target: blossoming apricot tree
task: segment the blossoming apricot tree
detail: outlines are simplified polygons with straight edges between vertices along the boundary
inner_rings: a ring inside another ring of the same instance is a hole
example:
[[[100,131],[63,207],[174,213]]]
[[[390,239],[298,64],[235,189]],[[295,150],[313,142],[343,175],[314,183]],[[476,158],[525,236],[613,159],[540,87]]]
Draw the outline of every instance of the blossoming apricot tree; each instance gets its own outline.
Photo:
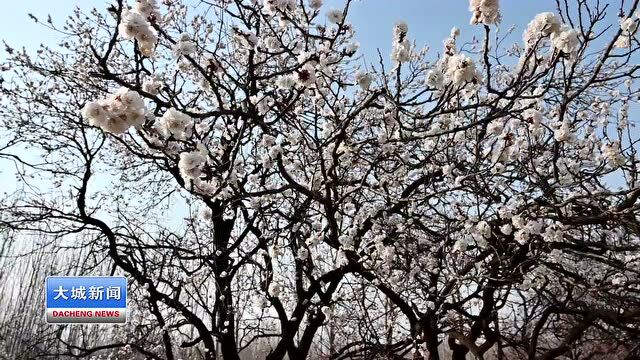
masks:
[[[349,17],[352,0],[340,9],[325,9],[321,0],[234,0],[182,1],[116,0],[107,12],[75,13],[60,31],[68,35],[58,49],[43,47],[35,56],[10,48],[3,69],[11,74],[3,85],[1,156],[14,162],[26,184],[24,190],[3,200],[0,226],[26,236],[34,231],[91,250],[78,268],[87,273],[102,265],[131,278],[133,319],[113,337],[91,343],[63,341],[56,355],[95,356],[112,351],[157,359],[204,358],[238,359],[262,343],[266,359],[423,357],[427,359],[455,358],[543,359],[633,355],[640,337],[640,252],[638,134],[632,119],[638,98],[638,0],[608,5],[603,2],[559,1],[527,24],[521,41],[509,48],[502,44],[514,32],[497,33],[501,18],[498,0],[470,0],[471,23],[477,25],[476,40],[461,46],[461,30],[453,28],[441,51],[416,48],[409,26],[401,21],[389,32],[393,51],[376,62],[363,62]],[[611,11],[620,11],[620,23],[612,23]]]

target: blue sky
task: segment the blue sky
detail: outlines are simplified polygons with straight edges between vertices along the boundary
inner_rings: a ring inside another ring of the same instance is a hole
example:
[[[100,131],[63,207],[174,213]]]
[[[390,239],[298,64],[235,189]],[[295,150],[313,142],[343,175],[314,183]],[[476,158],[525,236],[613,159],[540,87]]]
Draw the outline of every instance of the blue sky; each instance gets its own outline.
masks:
[[[351,16],[357,32],[357,38],[365,55],[370,56],[376,54],[375,48],[381,48],[385,54],[390,45],[392,26],[396,21],[403,20],[409,24],[411,35],[419,45],[430,44],[433,50],[439,51],[442,40],[447,37],[452,26],[457,26],[462,29],[463,37],[481,33],[481,29],[468,24],[470,14],[467,0],[362,0],[355,2]],[[23,0],[6,2],[0,15],[0,37],[15,47],[35,48],[39,43],[50,43],[58,38],[57,35],[30,20],[26,13],[32,13],[44,21],[49,13],[58,24],[79,5],[83,10],[94,7],[105,9],[109,1],[101,0]],[[555,0],[501,0],[503,19],[502,28],[506,30],[512,25],[517,25],[516,34],[520,35],[524,27],[537,13],[555,10]],[[343,4],[343,0],[325,0],[325,8],[338,7]]]

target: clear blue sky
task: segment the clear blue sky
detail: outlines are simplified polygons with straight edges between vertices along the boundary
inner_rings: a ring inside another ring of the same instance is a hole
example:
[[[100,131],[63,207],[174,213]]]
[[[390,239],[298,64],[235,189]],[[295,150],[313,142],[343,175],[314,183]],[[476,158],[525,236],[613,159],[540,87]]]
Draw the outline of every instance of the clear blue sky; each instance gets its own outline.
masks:
[[[376,54],[375,48],[380,47],[386,55],[391,41],[392,25],[400,19],[409,23],[411,35],[419,45],[429,44],[434,51],[440,51],[442,41],[449,33],[452,26],[457,26],[462,29],[463,38],[482,33],[480,28],[468,25],[470,14],[467,0],[364,0],[355,2],[351,16],[357,32],[357,38],[365,54],[369,56]],[[50,43],[56,39],[56,35],[37,24],[27,17],[27,13],[32,13],[44,21],[49,13],[58,24],[77,6],[87,10],[93,7],[105,9],[109,1],[101,0],[6,0],[0,13],[0,37],[15,47],[26,46],[31,49],[41,43]],[[555,10],[555,0],[501,0],[503,19],[502,28],[506,30],[512,25],[518,25],[516,32],[518,38],[527,23],[539,12]],[[343,0],[325,0],[325,8],[338,7],[343,4]]]

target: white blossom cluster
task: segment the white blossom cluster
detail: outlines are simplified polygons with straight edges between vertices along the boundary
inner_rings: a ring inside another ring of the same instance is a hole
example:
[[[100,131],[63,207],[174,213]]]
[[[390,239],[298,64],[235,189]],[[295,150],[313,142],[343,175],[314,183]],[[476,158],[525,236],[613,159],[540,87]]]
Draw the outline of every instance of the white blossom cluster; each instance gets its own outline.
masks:
[[[165,138],[173,137],[174,139],[181,140],[185,140],[191,137],[193,126],[193,121],[190,116],[179,111],[174,108],[169,108],[159,120],[157,127]]]
[[[335,24],[339,24],[343,22],[344,20],[344,14],[342,10],[336,9],[330,9],[327,13],[327,17],[328,21]]]
[[[633,17],[624,17],[620,19],[620,26],[621,34],[617,39],[614,45],[619,48],[629,48],[631,45],[631,40],[636,33],[640,19],[635,16]],[[635,14],[638,15],[638,13]]]
[[[308,3],[309,7],[315,10],[317,10],[321,8],[323,4],[323,0],[308,0]]]
[[[576,139],[574,131],[572,130],[570,122],[566,120],[558,124],[555,124],[554,134],[554,138],[559,142],[572,142]]]
[[[448,58],[445,75],[447,80],[457,86],[460,86],[468,82],[480,82],[481,76],[473,60],[464,54],[457,54]]]
[[[513,236],[513,239],[520,245],[525,245],[532,240],[532,236],[539,236],[544,242],[558,242],[562,241],[566,227],[556,221],[552,221],[541,219],[527,219],[521,215],[511,215],[511,221],[498,227],[501,234],[507,236]],[[487,239],[491,238],[493,233],[490,225],[485,219],[474,224],[470,218],[465,225],[465,231],[471,237],[465,237],[456,242],[454,249],[456,251],[464,251],[471,243],[472,239],[479,247],[484,248],[488,247]]]
[[[262,7],[263,5],[263,11],[267,14],[271,15],[275,15],[279,11],[294,11],[297,7],[297,0],[263,0]]]
[[[134,11],[142,15],[146,18],[155,20],[160,18],[160,14],[158,9],[157,0],[135,0]]]
[[[625,157],[622,154],[620,146],[620,142],[617,140],[611,143],[606,143],[602,144],[601,149],[602,156],[604,160],[608,161],[615,168],[616,168],[624,164],[626,161]]]
[[[162,79],[161,77],[157,75],[152,75],[154,76],[147,76],[143,81],[142,86],[142,90],[150,94],[155,95],[159,94],[163,84]]]
[[[563,25],[558,32],[551,33],[551,38],[552,46],[556,49],[561,51],[566,54],[572,54],[576,52],[580,46],[579,35],[578,31],[566,25]]]
[[[255,48],[260,42],[260,40],[257,35],[250,31],[243,30],[238,26],[232,25],[231,29],[233,41],[240,46],[238,47],[243,50],[247,50]]]
[[[268,290],[268,294],[272,297],[278,297],[281,293],[283,290],[283,286],[275,282],[271,282],[269,285]]]
[[[101,127],[104,131],[115,134],[121,134],[127,131],[131,127],[139,126],[144,123],[146,110],[142,97],[136,92],[123,87],[118,90],[112,95],[105,99],[88,102],[82,110],[82,116],[93,126]]]
[[[501,20],[501,15],[499,9],[499,0],[470,0],[469,10],[472,12],[472,16],[470,22],[473,25],[482,24],[487,25],[498,24]]]
[[[175,56],[178,57],[193,54],[198,49],[194,41],[193,41],[188,33],[182,33],[176,43],[172,46],[172,50]]]
[[[432,69],[428,71],[425,79],[426,85],[434,89],[440,90],[446,85],[463,86],[468,83],[478,84],[482,83],[482,76],[476,66],[475,62],[471,58],[464,54],[457,52],[456,45],[456,39],[461,32],[458,28],[451,29],[451,36],[444,41],[444,56]]]
[[[296,82],[295,76],[292,74],[286,74],[277,78],[275,82],[276,87],[283,90],[287,90],[291,89],[295,86]]]
[[[128,39],[133,39],[137,40],[140,51],[146,56],[153,56],[158,38],[156,33],[148,19],[160,17],[154,0],[137,0],[135,8],[123,10],[122,20],[119,26],[119,30],[123,38]]]
[[[545,12],[537,15],[528,25],[523,35],[523,39],[526,48],[530,48],[536,45],[543,38],[550,36],[552,47],[566,54],[574,54],[580,46],[579,35],[578,31],[566,25],[563,25],[559,17],[554,14],[549,12]]]
[[[408,26],[406,22],[399,22],[394,26],[393,37],[393,41],[391,57],[394,62],[398,64],[409,61],[411,59],[411,55],[412,47],[407,35],[408,35]]]
[[[316,67],[317,65],[315,61],[309,61],[300,67],[295,73],[285,74],[278,77],[275,81],[275,86],[280,89],[285,90],[289,90],[295,88],[297,85],[301,88],[310,88],[315,86],[318,79],[318,75],[316,73]]]
[[[523,35],[523,39],[525,46],[529,47],[534,45],[541,38],[549,36],[560,31],[561,23],[560,18],[550,12],[537,14],[534,18],[528,25]]]
[[[201,151],[195,151],[191,152],[185,152],[181,153],[178,165],[180,172],[184,180],[195,179],[199,178],[202,173],[202,168],[206,162],[206,158],[205,154]]]
[[[365,91],[369,89],[373,81],[373,77],[370,73],[361,71],[357,71],[355,74],[355,80],[357,84],[361,87],[361,89]]]

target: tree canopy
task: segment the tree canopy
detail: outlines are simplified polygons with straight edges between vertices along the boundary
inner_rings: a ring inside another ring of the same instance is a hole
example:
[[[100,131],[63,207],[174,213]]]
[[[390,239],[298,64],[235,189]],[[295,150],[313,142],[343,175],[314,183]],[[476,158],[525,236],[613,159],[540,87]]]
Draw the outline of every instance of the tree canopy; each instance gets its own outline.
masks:
[[[354,0],[346,0],[341,9],[327,9],[322,0],[222,0],[194,1],[114,0],[108,9],[73,13],[62,27],[49,20],[42,25],[65,35],[61,43],[32,53],[6,45],[0,113],[0,159],[14,165],[22,187],[0,199],[0,231],[5,243],[27,243],[19,258],[40,256],[35,265],[62,274],[119,274],[129,277],[131,318],[123,327],[62,327],[35,322],[27,330],[16,317],[4,316],[0,341],[15,357],[191,359],[383,359],[387,358],[444,359],[630,359],[640,356],[640,186],[635,121],[638,98],[638,1],[558,0],[524,27],[522,39],[512,44],[514,29],[502,29],[499,0],[470,0],[470,21],[478,32],[467,42],[456,27],[441,47],[419,48],[419,38],[404,21],[389,29],[392,52],[371,60],[362,56],[349,16]],[[65,263],[50,264],[47,259],[70,253]],[[0,273],[11,274],[12,262],[0,263]],[[28,269],[40,282],[48,271]]]

